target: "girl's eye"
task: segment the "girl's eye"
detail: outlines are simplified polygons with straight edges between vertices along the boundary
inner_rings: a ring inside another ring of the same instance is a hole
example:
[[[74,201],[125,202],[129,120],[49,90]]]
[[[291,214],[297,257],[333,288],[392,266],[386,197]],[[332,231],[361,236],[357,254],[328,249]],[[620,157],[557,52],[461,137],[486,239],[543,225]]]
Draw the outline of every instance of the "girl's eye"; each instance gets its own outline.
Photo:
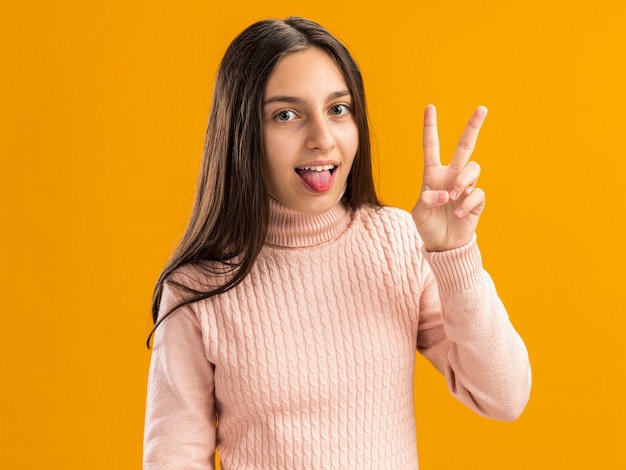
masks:
[[[295,113],[292,111],[287,110],[283,110],[283,111],[278,112],[275,117],[278,121],[285,122],[293,120],[295,117]]]
[[[349,108],[347,105],[343,104],[336,104],[331,107],[329,111],[330,114],[336,116],[341,116],[346,114],[349,112]]]

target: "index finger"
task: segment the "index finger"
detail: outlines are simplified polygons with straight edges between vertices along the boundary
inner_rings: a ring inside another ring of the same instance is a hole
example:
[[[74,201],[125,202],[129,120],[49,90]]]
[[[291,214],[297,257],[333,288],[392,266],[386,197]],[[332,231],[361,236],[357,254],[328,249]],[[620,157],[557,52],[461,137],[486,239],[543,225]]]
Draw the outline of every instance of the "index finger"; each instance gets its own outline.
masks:
[[[424,157],[424,167],[432,166],[441,164],[440,155],[440,148],[437,125],[437,115],[435,106],[431,104],[426,107],[424,113],[423,145]]]
[[[479,106],[474,112],[464,130],[455,150],[450,166],[460,172],[465,166],[469,160],[472,154],[482,125],[487,115],[488,109],[483,106]]]

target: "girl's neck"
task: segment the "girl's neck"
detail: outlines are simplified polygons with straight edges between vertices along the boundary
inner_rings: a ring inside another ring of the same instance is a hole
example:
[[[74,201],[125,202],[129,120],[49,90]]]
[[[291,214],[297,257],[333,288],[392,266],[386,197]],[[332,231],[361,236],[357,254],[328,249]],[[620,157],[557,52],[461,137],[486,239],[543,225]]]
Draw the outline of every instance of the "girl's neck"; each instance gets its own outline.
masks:
[[[291,248],[313,246],[329,242],[335,239],[346,230],[352,219],[350,210],[340,201],[328,211],[320,214],[306,214],[289,209],[277,200],[270,198],[270,218],[266,243],[268,246]]]

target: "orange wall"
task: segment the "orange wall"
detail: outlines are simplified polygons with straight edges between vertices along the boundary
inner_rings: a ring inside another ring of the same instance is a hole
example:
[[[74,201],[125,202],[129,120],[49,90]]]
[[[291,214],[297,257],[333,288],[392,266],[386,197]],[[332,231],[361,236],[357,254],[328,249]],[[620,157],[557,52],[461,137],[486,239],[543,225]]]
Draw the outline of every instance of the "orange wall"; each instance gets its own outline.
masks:
[[[184,226],[192,200],[215,67],[228,42],[240,29],[259,18],[297,14],[319,21],[348,43],[363,68],[375,132],[381,194],[386,203],[410,209],[418,192],[421,168],[420,129],[423,106],[432,102],[438,105],[443,151],[450,155],[467,118],[477,104],[491,109],[476,151],[488,204],[478,232],[486,265],[531,353],[535,381],[531,402],[521,419],[511,425],[489,421],[474,415],[448,397],[443,380],[423,361],[418,361],[416,400],[421,464],[424,469],[556,469],[618,468],[626,464],[623,427],[626,416],[622,383],[625,367],[624,249],[626,64],[625,3],[620,0],[554,2],[452,1],[369,4],[320,0],[294,9],[292,1],[121,1],[93,2],[58,0],[54,2],[5,2],[0,15],[0,155],[1,159],[0,328],[0,468],[41,469],[134,469],[140,466],[145,391],[149,353],[142,344],[150,327],[149,308],[152,284]]]

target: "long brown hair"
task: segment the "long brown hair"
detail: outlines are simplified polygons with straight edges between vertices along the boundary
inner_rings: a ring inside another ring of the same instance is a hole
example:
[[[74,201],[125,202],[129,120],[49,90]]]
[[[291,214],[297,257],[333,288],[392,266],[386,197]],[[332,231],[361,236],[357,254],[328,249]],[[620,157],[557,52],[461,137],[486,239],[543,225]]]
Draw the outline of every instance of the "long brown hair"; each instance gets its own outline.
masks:
[[[342,201],[353,210],[365,204],[378,205],[372,174],[370,141],[363,82],[358,66],[345,46],[321,26],[307,19],[291,17],[284,20],[264,20],[251,25],[235,38],[225,52],[217,74],[195,201],[189,223],[183,237],[159,277],[154,290],[152,306],[153,328],[147,340],[148,348],[152,336],[159,324],[174,311],[182,306],[225,292],[239,284],[249,272],[266,239],[269,216],[269,198],[263,163],[264,157],[261,124],[262,99],[268,79],[279,60],[289,54],[313,47],[321,48],[334,59],[342,72],[352,96],[353,111],[358,130],[358,147]],[[169,275],[185,264],[192,264],[210,274],[228,274],[226,282],[217,288],[201,291],[172,280]],[[161,298],[165,281],[189,295],[184,300],[160,314]]]

